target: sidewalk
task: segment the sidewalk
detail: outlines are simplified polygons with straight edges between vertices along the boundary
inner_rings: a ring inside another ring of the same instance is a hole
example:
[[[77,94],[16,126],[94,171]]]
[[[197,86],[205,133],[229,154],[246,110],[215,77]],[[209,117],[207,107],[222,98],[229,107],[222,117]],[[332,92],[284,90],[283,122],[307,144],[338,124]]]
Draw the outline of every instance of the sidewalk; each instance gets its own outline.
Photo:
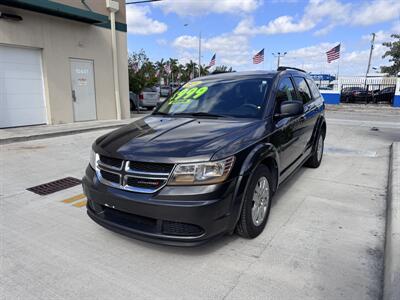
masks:
[[[357,112],[383,112],[391,114],[400,114],[400,108],[391,106],[392,105],[378,104],[351,104],[345,103],[347,104],[338,104],[340,105],[332,104],[326,104],[326,110],[331,111],[336,111]]]
[[[132,115],[130,119],[126,119],[118,121],[117,120],[113,120],[91,121],[65,124],[51,125],[42,125],[21,127],[0,129],[0,145],[29,140],[33,140],[65,135],[76,134],[89,131],[112,128],[117,128],[144,117],[146,115]]]

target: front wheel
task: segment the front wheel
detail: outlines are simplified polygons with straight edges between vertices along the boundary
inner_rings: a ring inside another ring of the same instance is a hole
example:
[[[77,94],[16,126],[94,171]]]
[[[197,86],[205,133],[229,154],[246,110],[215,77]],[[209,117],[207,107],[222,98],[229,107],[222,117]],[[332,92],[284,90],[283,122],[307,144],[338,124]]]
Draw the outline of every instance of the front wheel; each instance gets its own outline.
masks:
[[[255,238],[262,232],[266,225],[271,205],[272,191],[272,184],[273,180],[270,170],[264,165],[259,165],[251,177],[251,181],[246,192],[242,210],[236,229],[237,233],[241,236],[247,238]]]
[[[324,138],[322,134],[319,134],[316,147],[312,155],[307,161],[305,164],[307,167],[314,168],[318,168],[320,165],[322,160],[324,148]]]

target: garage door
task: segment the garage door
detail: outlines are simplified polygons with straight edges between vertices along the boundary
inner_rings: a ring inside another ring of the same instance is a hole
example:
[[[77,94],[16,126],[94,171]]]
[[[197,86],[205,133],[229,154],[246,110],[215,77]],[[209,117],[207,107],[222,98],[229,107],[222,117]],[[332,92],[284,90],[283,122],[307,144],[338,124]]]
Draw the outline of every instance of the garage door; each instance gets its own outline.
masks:
[[[0,45],[0,128],[18,126],[41,124],[46,124],[46,113],[43,89],[43,79],[41,63],[41,50],[35,49],[21,48],[4,46]]]

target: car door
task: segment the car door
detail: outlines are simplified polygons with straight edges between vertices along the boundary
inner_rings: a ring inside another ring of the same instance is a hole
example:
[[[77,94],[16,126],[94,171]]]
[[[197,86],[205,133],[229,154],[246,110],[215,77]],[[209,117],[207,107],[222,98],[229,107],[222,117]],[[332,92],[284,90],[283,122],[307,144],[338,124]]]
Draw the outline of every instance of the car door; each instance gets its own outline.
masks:
[[[301,76],[294,76],[294,79],[298,93],[300,98],[303,102],[304,110],[303,116],[301,117],[300,130],[300,142],[301,152],[304,153],[311,147],[312,143],[312,135],[314,127],[318,117],[318,96],[314,97],[309,86],[314,83],[310,82],[307,82],[306,78]]]
[[[301,116],[295,116],[297,117],[279,118],[274,118],[275,131],[271,138],[272,142],[276,147],[280,157],[280,162],[282,173],[294,163],[301,155],[301,148],[299,144],[300,129],[299,126]],[[287,76],[280,79],[276,93],[274,115],[279,114],[280,112],[280,104],[284,101],[292,101],[297,100],[298,97],[291,77]]]

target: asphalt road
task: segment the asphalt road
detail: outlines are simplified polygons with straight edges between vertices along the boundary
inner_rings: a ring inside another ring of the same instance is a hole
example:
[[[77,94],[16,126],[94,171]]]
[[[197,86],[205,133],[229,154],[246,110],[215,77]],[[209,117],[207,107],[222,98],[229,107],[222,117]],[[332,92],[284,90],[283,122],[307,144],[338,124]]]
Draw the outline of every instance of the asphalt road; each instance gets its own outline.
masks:
[[[382,283],[386,188],[387,180],[389,146],[392,141],[400,139],[399,127],[400,113],[372,112],[327,112],[328,130],[324,160],[319,169],[301,169],[281,187],[274,199],[269,221],[263,234],[253,240],[246,240],[232,235],[201,247],[188,249],[155,245],[127,238],[104,229],[93,222],[85,215],[84,198],[68,203],[63,200],[83,193],[79,186],[46,196],[41,196],[28,192],[26,188],[69,176],[80,178],[88,162],[90,145],[96,137],[107,132],[103,130],[75,135],[2,145],[0,154],[0,228],[1,240],[0,299],[286,299],[378,299],[382,293]]]

